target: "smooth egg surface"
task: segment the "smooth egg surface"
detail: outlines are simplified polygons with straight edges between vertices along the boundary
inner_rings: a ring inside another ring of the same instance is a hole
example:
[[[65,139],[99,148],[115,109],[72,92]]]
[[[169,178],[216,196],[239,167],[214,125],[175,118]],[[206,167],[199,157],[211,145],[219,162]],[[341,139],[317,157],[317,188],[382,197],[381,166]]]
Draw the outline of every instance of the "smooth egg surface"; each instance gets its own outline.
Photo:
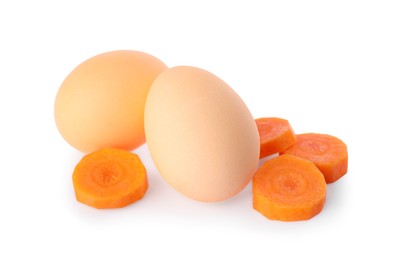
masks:
[[[67,142],[80,151],[88,153],[99,149],[108,147],[129,150],[133,150],[145,142],[144,129],[144,110],[147,94],[152,83],[158,74],[168,68],[162,61],[148,54],[142,52],[129,50],[120,50],[100,54],[87,60],[75,68],[64,80],[57,94],[55,101],[55,120],[59,131]]]
[[[187,66],[180,66],[165,70],[155,80],[148,94],[145,109],[145,127],[146,141],[153,160],[159,172],[170,185],[184,195],[195,200],[206,202],[213,202],[225,200],[237,194],[249,183],[258,165],[260,149],[259,134],[253,117],[249,110],[237,93],[222,80],[208,71],[199,68]]]

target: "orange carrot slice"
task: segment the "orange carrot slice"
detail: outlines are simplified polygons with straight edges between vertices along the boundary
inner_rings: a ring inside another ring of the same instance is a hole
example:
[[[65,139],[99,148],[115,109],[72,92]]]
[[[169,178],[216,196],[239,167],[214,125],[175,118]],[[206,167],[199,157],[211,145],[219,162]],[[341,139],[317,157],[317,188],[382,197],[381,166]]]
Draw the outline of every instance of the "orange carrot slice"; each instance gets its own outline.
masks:
[[[255,174],[253,178],[253,208],[269,219],[273,220],[288,221],[296,221],[307,220],[320,213],[324,206],[326,195],[326,183],[324,177],[315,165],[310,161],[290,155],[283,155],[264,162]]]
[[[292,146],[281,153],[282,154],[289,154],[310,160],[316,165],[323,174],[328,184],[336,181],[346,174],[348,170],[348,156],[347,147],[345,143],[339,139],[330,135],[313,133],[297,134],[297,142]]]
[[[256,119],[256,124],[259,132],[260,138],[260,159],[269,155],[281,152],[291,146],[296,142],[296,137],[292,128],[287,120],[281,118],[271,117],[261,118]]]
[[[142,198],[147,190],[148,184],[145,168],[137,155],[131,153],[123,150],[110,148],[105,148],[89,154],[82,158],[75,168],[73,174],[73,181],[76,199],[80,202],[95,208],[101,209],[110,208],[119,208],[130,204]]]

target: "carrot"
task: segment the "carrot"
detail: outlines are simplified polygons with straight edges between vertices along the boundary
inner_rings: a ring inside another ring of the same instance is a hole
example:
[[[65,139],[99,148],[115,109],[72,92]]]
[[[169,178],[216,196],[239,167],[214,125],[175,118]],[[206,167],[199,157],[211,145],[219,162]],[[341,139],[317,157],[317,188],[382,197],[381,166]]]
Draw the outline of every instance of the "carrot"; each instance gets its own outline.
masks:
[[[261,118],[256,119],[256,124],[259,132],[260,138],[260,159],[269,155],[273,154],[278,153],[286,149],[292,145],[296,142],[296,137],[292,128],[287,120],[281,118],[271,117]]]
[[[315,165],[310,161],[290,155],[283,155],[264,162],[255,174],[253,178],[253,208],[269,219],[273,220],[288,221],[296,221],[307,220],[320,213],[324,206],[326,195],[326,183],[324,177]]]
[[[123,150],[110,148],[105,148],[89,154],[82,158],[75,168],[73,174],[73,181],[75,193],[77,201],[98,209],[111,208],[120,208],[132,203],[142,198],[147,190],[148,183],[145,169],[138,156],[129,152]]]
[[[347,147],[345,143],[339,139],[330,135],[313,133],[297,134],[297,142],[291,147],[282,152],[281,154],[290,154],[310,160],[316,165],[323,174],[327,183],[331,183],[336,181],[346,174],[348,169],[348,156]]]

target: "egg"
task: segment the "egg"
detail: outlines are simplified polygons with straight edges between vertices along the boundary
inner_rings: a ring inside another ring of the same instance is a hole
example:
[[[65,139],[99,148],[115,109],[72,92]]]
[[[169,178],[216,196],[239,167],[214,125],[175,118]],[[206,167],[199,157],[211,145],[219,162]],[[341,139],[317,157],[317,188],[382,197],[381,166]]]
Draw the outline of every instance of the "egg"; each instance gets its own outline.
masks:
[[[225,82],[210,72],[199,68],[187,66],[178,66],[163,71],[154,81],[147,98],[144,117],[146,141],[153,161],[161,176],[176,190],[182,194],[194,200],[205,202],[214,202],[226,200],[238,194],[250,181],[258,165],[260,149],[259,134],[253,117],[246,105],[234,90]]]
[[[102,148],[108,147],[132,150],[138,147],[145,142],[144,127],[144,108],[148,91],[153,81],[160,72],[168,68],[162,61],[146,53],[129,50],[119,50],[100,54],[89,59],[77,66],[65,79],[59,89],[55,101],[55,119],[58,130],[66,141],[75,148],[83,152],[89,153]]]

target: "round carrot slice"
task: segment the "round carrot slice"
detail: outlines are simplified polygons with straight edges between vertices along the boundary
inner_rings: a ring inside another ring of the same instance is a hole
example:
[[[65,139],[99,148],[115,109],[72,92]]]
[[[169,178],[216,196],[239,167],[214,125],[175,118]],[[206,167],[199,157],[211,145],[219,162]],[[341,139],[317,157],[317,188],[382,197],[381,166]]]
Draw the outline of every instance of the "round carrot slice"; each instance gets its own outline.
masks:
[[[259,118],[255,120],[259,132],[260,138],[260,159],[269,155],[281,152],[291,146],[296,142],[296,137],[293,130],[291,126],[287,120],[281,118],[271,117],[265,118]]]
[[[101,209],[108,208],[119,208],[130,204],[142,198],[147,190],[148,184],[145,168],[137,155],[131,153],[123,150],[110,148],[105,148],[84,156],[74,169],[73,176],[73,181],[76,199],[80,202],[95,208]]]
[[[297,142],[292,146],[281,153],[282,154],[290,154],[312,161],[319,169],[323,174],[328,184],[336,181],[346,174],[348,170],[348,155],[346,143],[335,137],[330,135],[314,133],[298,134],[297,137]]]
[[[315,165],[311,162],[307,160],[290,155],[283,155],[264,162],[255,174],[253,178],[253,208],[269,219],[273,220],[288,221],[296,221],[307,220],[318,214],[323,208],[326,196],[326,183],[324,177]]]

